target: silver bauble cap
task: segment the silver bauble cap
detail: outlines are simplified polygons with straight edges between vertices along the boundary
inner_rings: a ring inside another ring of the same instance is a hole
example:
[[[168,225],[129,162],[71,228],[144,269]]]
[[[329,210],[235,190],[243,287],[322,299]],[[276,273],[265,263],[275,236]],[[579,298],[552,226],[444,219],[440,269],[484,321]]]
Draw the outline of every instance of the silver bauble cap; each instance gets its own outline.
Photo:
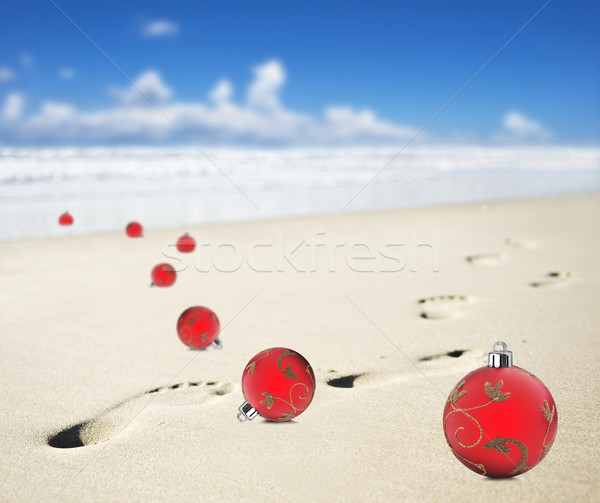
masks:
[[[257,410],[253,408],[249,402],[245,401],[238,409],[239,411],[237,415],[237,419],[241,422],[254,419],[255,417],[259,415]]]
[[[501,341],[497,341],[494,345],[492,350],[488,354],[488,367],[501,368],[507,367],[511,367],[513,363],[512,352],[507,350],[507,345]],[[500,349],[496,348],[500,345]]]

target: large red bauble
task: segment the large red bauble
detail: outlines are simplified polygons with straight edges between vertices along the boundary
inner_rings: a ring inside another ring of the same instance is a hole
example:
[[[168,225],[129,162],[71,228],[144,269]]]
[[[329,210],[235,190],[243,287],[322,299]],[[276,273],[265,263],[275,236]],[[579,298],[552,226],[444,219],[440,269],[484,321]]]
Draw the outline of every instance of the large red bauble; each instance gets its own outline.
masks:
[[[245,367],[242,378],[242,388],[245,399],[264,419],[276,421],[285,421],[293,419],[305,411],[311,402],[315,391],[315,379],[313,370],[307,360],[300,354],[290,349],[279,347],[264,350],[253,357]]]
[[[218,336],[220,329],[220,323],[216,314],[211,310],[205,307],[199,306],[187,308],[180,316],[177,323],[177,330],[180,340],[187,346],[197,349],[203,349],[209,346]]]
[[[141,224],[137,222],[133,221],[135,222],[130,222],[126,227],[126,233],[128,237],[134,238],[143,237],[143,228]]]
[[[179,252],[186,253],[192,253],[195,249],[196,243],[193,237],[190,236],[186,233],[178,239],[177,244],[177,248]]]
[[[66,212],[62,214],[61,214],[58,221],[60,226],[68,226],[72,225],[74,220],[72,216],[67,212]]]
[[[151,274],[153,285],[160,287],[168,287],[174,284],[176,277],[176,273],[174,268],[170,264],[166,263],[162,263],[155,266],[152,270]]]
[[[443,423],[446,439],[454,455],[466,466],[477,473],[491,477],[503,478],[522,474],[535,466],[546,456],[556,436],[558,418],[555,403],[548,389],[537,377],[525,370],[515,366],[501,368],[483,367],[468,374],[455,386],[448,399],[444,410]]]

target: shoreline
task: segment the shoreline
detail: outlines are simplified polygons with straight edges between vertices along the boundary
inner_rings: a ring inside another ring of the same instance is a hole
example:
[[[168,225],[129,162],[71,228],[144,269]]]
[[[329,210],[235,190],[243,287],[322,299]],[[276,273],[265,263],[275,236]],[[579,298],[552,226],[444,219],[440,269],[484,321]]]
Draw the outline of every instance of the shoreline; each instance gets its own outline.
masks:
[[[404,207],[349,211],[343,210],[331,213],[318,213],[282,216],[271,216],[261,219],[228,220],[218,221],[194,222],[187,225],[170,225],[154,227],[143,222],[144,231],[163,233],[171,230],[176,231],[184,231],[189,228],[208,228],[218,226],[226,226],[257,223],[272,223],[292,221],[302,219],[328,219],[337,217],[359,215],[371,215],[375,217],[379,214],[384,214],[392,212],[402,212],[468,208],[473,207],[484,207],[488,205],[495,205],[519,203],[533,203],[537,201],[554,200],[562,201],[577,198],[594,198],[600,191],[594,189],[588,191],[564,194],[492,199],[483,201],[470,201],[454,203],[428,204]],[[124,233],[125,226],[130,220],[124,221],[123,229],[115,229],[94,231],[87,233],[72,233],[72,227],[61,228],[54,222],[58,217],[49,219],[53,225],[64,233],[42,236],[30,236],[0,239],[0,245],[18,242],[38,241],[68,238],[79,238],[118,234]]]

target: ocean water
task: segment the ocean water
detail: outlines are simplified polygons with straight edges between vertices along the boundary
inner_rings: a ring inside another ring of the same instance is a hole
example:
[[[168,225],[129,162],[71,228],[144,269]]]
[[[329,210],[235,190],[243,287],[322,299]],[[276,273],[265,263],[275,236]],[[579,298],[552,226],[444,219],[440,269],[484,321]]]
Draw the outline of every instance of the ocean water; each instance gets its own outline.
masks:
[[[473,202],[600,191],[600,147],[527,147],[421,146],[398,154],[393,148],[315,149],[210,149],[202,152],[191,147],[47,148],[18,148],[0,147],[0,240],[93,233],[123,229],[130,220],[139,220],[148,229],[222,222]],[[75,224],[69,228],[58,227],[57,218],[65,210],[75,217]]]

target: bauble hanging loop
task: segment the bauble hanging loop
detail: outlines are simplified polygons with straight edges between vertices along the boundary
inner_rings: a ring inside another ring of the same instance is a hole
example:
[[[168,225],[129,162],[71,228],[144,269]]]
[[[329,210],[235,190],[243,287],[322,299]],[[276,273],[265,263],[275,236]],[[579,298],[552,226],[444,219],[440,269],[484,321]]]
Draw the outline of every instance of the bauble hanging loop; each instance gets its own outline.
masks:
[[[254,419],[255,417],[259,415],[257,410],[252,407],[249,402],[245,401],[238,409],[239,411],[237,415],[237,419],[241,422],[245,422],[245,421]]]
[[[488,355],[488,367],[503,368],[512,366],[512,352],[507,350],[507,345],[501,341],[497,341]],[[502,349],[495,349],[499,344]]]
[[[548,453],[556,436],[558,415],[553,397],[542,381],[526,370],[512,365],[512,352],[508,350],[506,344],[498,341],[488,356],[488,365],[466,375],[452,390],[445,405],[443,416],[444,433],[448,444],[456,458],[468,468],[482,475],[501,478],[519,475],[536,466]]]

